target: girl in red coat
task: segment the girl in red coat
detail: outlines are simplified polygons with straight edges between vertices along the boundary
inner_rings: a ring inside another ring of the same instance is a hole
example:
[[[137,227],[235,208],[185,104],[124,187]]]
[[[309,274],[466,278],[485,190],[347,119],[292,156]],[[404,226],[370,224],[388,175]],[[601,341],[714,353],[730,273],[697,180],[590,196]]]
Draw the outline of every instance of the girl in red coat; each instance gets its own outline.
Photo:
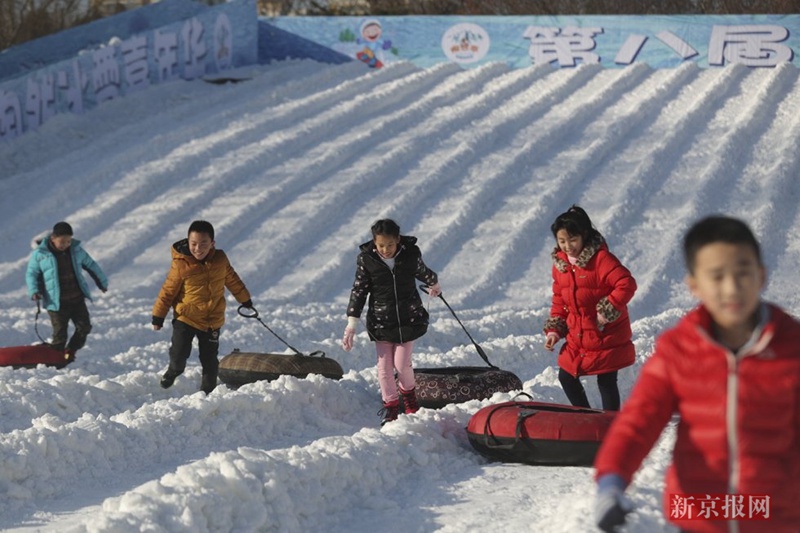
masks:
[[[551,228],[557,246],[552,253],[553,298],[550,316],[545,324],[544,331],[546,335],[545,348],[551,351],[560,339],[567,338],[558,357],[560,383],[573,406],[591,407],[579,378],[583,375],[596,375],[604,410],[619,410],[620,398],[617,382],[617,371],[634,363],[635,355],[627,306],[637,287],[632,275],[609,250],[603,237],[593,226],[587,212],[574,204],[569,210],[557,217]]]

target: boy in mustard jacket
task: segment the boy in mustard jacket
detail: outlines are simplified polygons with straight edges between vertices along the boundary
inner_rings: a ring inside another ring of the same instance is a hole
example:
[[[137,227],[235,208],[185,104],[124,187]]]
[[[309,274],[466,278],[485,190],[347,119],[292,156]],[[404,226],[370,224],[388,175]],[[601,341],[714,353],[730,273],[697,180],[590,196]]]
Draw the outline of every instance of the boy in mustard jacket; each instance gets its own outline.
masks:
[[[210,222],[197,220],[190,224],[187,238],[176,242],[172,246],[172,261],[170,270],[155,302],[152,313],[152,324],[155,331],[160,331],[171,306],[174,314],[169,367],[159,382],[163,388],[170,388],[178,376],[183,373],[191,351],[193,338],[197,337],[202,371],[201,390],[208,394],[216,387],[218,366],[219,332],[225,320],[225,287],[231,292],[238,302],[248,308],[253,307],[250,294],[223,251],[215,248],[214,229]]]

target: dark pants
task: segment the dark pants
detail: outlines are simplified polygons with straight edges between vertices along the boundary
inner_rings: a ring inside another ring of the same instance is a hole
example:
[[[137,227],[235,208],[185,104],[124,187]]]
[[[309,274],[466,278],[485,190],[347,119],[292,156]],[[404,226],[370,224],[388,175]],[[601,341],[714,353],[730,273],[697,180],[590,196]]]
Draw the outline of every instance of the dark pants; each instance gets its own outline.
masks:
[[[604,410],[618,411],[620,407],[620,397],[617,382],[617,371],[597,375],[597,382]],[[589,408],[591,407],[579,378],[574,377],[563,369],[559,369],[559,380],[568,398],[572,405]]]
[[[88,335],[92,328],[89,314],[85,299],[82,298],[74,302],[62,303],[58,311],[48,311],[51,321],[53,333],[51,345],[58,350],[70,350],[74,352],[84,347]],[[69,320],[73,322],[75,330],[68,343],[67,341]]]
[[[199,348],[199,357],[202,367],[204,376],[212,377],[216,380],[218,365],[219,334],[220,330],[200,330],[178,320],[172,320],[173,328],[171,346],[169,351],[170,359],[169,370],[176,376],[184,372],[186,364],[191,352],[193,339],[197,336]]]

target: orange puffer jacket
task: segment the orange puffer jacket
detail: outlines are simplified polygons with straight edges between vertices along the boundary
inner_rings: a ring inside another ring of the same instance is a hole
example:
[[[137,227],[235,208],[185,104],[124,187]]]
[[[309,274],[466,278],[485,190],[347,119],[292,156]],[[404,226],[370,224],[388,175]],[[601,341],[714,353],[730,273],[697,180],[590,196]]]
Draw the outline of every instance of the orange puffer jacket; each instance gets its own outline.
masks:
[[[570,264],[567,255],[556,247],[552,254],[553,297],[550,316],[544,327],[545,334],[552,331],[567,339],[558,356],[558,366],[574,376],[601,374],[617,370],[632,365],[635,360],[635,350],[631,340],[632,334],[627,305],[635,293],[637,285],[632,275],[608,249],[601,236],[586,245],[574,265]],[[605,317],[608,323],[598,327],[598,313]]]
[[[665,517],[678,527],[694,532],[800,532],[800,323],[775,306],[762,306],[762,329],[758,340],[737,355],[711,339],[711,317],[703,307],[696,308],[657,340],[654,353],[645,364],[630,396],[605,437],[595,461],[596,475],[618,474],[628,483],[674,413],[680,416],[671,464],[667,471],[664,497]],[[741,520],[733,525],[729,521],[694,519],[680,520],[672,517],[668,507],[674,496],[699,495],[717,496],[728,494],[769,496],[769,520]]]
[[[212,249],[202,263],[189,254],[187,238],[173,244],[171,268],[155,302],[152,313],[153,317],[164,319],[172,306],[176,319],[203,331],[220,329],[225,321],[225,287],[229,290],[240,304],[250,299],[250,293],[231,265],[226,255],[222,250]]]

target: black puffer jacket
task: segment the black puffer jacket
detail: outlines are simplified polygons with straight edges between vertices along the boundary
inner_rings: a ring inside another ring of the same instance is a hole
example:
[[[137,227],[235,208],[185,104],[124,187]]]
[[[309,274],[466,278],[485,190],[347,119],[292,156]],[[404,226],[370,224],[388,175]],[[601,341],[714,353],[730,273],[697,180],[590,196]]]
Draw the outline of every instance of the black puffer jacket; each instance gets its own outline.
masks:
[[[427,330],[429,316],[421,300],[415,280],[419,280],[430,286],[438,282],[438,275],[426,266],[422,259],[420,249],[416,246],[417,238],[409,236],[401,236],[393,270],[382,260],[375,249],[373,241],[368,241],[360,246],[361,252],[358,257],[355,278],[346,315],[359,318],[369,295],[369,304],[366,322],[371,340],[402,343],[414,340],[424,335]]]

